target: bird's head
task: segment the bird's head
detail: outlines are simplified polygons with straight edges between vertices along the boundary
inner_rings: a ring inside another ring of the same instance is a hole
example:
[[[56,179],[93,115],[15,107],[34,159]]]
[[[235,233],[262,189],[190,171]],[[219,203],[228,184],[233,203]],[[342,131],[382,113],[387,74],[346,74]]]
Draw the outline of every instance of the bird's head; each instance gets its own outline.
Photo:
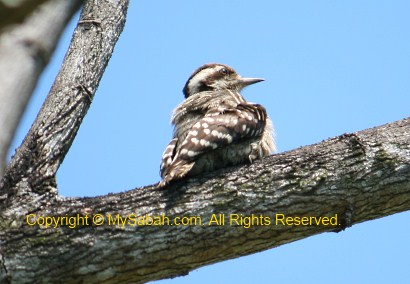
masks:
[[[204,91],[211,91],[227,89],[238,92],[247,86],[259,82],[264,81],[264,79],[258,78],[244,78],[237,74],[235,70],[230,67],[226,65],[214,63],[210,63],[202,66],[195,70],[186,83],[183,89],[184,96],[187,98],[197,93]]]

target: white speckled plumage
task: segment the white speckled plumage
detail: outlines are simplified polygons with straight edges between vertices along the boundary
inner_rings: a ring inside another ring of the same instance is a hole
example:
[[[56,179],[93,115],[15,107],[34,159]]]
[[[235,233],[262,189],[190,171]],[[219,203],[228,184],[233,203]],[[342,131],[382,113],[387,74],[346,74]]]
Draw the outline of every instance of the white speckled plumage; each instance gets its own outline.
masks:
[[[274,133],[273,126],[263,106],[247,102],[239,93],[244,87],[264,80],[256,78],[242,78],[231,67],[221,64],[206,64],[197,69],[189,78],[183,90],[186,99],[174,109],[171,121],[174,125],[173,138],[163,154],[160,171],[162,179],[160,186],[164,186],[170,182],[187,176],[191,176],[225,167],[247,162],[272,154],[275,150]]]

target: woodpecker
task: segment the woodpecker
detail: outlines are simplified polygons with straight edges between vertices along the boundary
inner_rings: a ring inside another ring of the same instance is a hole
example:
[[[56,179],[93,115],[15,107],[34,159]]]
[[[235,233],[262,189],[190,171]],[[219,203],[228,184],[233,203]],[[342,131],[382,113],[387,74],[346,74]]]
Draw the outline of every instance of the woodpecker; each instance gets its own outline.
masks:
[[[244,78],[237,74],[235,70],[225,64],[210,63],[202,66],[195,70],[186,83],[183,89],[185,100],[175,108],[172,115],[171,122],[174,126],[173,138],[164,151],[160,168],[161,181],[159,186],[164,186],[174,180],[196,175],[225,167],[253,161],[264,156],[270,155],[276,150],[273,126],[271,121],[262,105],[247,102],[239,92],[245,87],[265,80],[258,78]]]

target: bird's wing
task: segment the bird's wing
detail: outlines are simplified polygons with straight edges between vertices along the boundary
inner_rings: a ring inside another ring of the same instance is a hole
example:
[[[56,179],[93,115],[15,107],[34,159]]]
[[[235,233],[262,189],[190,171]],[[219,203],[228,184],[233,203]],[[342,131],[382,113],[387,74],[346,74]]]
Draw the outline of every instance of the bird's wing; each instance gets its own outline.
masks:
[[[246,104],[239,104],[235,107],[208,113],[204,117],[194,124],[183,141],[172,140],[165,151],[164,155],[166,154],[161,165],[161,175],[164,180],[168,178],[170,180],[183,177],[191,170],[197,158],[207,152],[241,141],[248,138],[257,137],[261,135],[266,124],[267,115],[264,107],[257,104]]]
[[[160,176],[163,177],[164,177],[165,173],[171,164],[173,159],[175,155],[176,146],[178,141],[178,138],[173,138],[167,146],[162,156],[162,160],[160,166]]]

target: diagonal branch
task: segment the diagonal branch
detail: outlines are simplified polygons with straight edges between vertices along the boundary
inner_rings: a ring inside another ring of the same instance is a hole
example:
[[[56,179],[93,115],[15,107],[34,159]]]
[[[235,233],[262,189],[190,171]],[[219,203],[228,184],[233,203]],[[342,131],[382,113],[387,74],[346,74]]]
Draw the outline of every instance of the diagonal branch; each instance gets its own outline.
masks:
[[[17,188],[18,183],[29,184],[32,191],[40,193],[49,192],[56,192],[55,175],[67,152],[92,101],[95,92],[113,51],[114,47],[125,24],[125,19],[129,0],[115,1],[87,1],[84,6],[79,23],[74,33],[72,41],[56,80],[32,127],[7,168],[0,188]],[[7,193],[9,198],[17,192],[15,190]]]
[[[79,8],[83,0],[70,0],[26,1],[0,1],[0,7],[0,96],[0,177],[2,177],[5,169],[7,153],[19,122],[40,75],[46,66],[68,21]],[[18,25],[11,25],[7,28],[1,28],[5,21],[17,16],[16,22],[21,17],[25,18],[24,22]],[[1,6],[7,5],[14,6],[4,10]],[[7,16],[1,16],[3,11]]]
[[[275,155],[249,165],[227,169],[200,177],[181,181],[161,190],[151,186],[122,193],[92,198],[81,198],[69,199],[43,196],[19,207],[3,207],[0,217],[2,248],[2,261],[4,269],[0,270],[0,277],[10,276],[16,283],[44,278],[44,282],[85,283],[139,283],[181,275],[201,266],[261,251],[323,232],[337,232],[352,225],[410,209],[410,117],[393,123],[351,134],[342,135],[317,144]],[[43,217],[58,218],[46,228]]]

